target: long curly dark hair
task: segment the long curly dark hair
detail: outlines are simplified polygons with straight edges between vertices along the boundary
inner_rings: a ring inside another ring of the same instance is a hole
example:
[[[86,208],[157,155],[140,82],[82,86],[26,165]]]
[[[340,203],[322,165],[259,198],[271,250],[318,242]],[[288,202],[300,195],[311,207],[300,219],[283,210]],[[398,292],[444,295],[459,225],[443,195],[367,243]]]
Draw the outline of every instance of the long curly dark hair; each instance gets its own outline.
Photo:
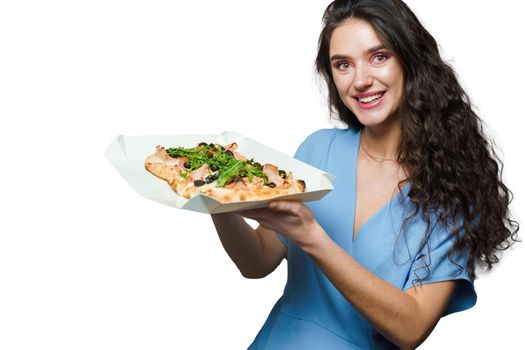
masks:
[[[482,263],[489,271],[499,260],[498,251],[504,250],[517,241],[518,223],[510,218],[509,205],[513,195],[501,180],[502,165],[494,150],[494,145],[484,134],[482,121],[474,111],[470,99],[460,85],[453,69],[441,58],[437,43],[404,2],[400,0],[336,0],[326,8],[323,18],[324,26],[320,35],[316,63],[316,70],[327,83],[330,112],[351,128],[360,129],[364,127],[351,110],[345,106],[338,93],[332,75],[329,54],[329,45],[332,32],[341,22],[350,18],[366,20],[375,30],[382,43],[394,53],[401,63],[404,75],[403,95],[396,113],[401,117],[401,139],[398,151],[398,160],[407,172],[409,178],[399,184],[399,189],[406,180],[412,184],[407,196],[415,209],[405,219],[405,224],[420,212],[427,223],[427,231],[424,241],[428,238],[432,212],[446,227],[452,227],[455,243],[449,254],[450,259],[455,252],[467,249],[470,253],[467,265],[469,275],[475,277],[476,262]]]

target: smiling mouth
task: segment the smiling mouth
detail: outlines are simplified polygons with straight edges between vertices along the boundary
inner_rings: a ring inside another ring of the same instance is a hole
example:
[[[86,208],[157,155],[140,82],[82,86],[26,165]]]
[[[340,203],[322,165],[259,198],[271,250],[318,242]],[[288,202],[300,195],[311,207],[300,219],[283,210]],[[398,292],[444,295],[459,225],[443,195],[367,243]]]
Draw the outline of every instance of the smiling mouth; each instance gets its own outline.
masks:
[[[380,99],[386,92],[382,92],[377,94],[362,98],[355,97],[359,102],[365,104],[372,103]]]

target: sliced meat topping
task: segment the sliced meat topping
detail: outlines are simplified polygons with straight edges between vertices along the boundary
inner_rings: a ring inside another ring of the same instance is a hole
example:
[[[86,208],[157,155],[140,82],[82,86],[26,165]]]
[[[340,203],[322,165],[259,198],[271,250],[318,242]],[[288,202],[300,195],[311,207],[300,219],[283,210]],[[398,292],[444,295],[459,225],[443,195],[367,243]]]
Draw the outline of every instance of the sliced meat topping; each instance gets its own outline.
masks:
[[[249,158],[247,158],[238,152],[236,152],[238,145],[234,142],[224,146],[225,151],[226,150],[232,152],[233,155],[235,159],[245,161]]]
[[[246,189],[248,188],[243,178],[234,178],[234,180],[230,183],[224,186],[225,188],[232,189]]]
[[[248,182],[250,181],[246,178],[243,178],[244,181],[246,185],[250,190],[254,189],[259,188],[264,184],[264,180],[262,178],[255,176],[252,178],[252,182]]]
[[[229,144],[225,146],[224,145],[224,149],[229,150],[233,152],[233,151],[237,150],[238,146],[235,142]]]
[[[241,154],[235,151],[233,151],[234,158],[238,160],[246,161],[249,158],[247,158]]]
[[[208,164],[204,163],[201,167],[190,172],[189,177],[191,177],[193,181],[198,180],[204,180],[206,176],[210,173],[208,168]]]
[[[282,185],[283,184],[283,180],[281,176],[280,176],[278,172],[279,168],[275,166],[267,163],[268,164],[264,164],[263,169],[263,173],[267,175],[270,182],[272,182],[278,187]]]
[[[159,145],[156,148],[156,153],[155,153],[159,158],[164,159],[168,159],[172,157],[169,157],[168,153],[167,153],[165,148]]]

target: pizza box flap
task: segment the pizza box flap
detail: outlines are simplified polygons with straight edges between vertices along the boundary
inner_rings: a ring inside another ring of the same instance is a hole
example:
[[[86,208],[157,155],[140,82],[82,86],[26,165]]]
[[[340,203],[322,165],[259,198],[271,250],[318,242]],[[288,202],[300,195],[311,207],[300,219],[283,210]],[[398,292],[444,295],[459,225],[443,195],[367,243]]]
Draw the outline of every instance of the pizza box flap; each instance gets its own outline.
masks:
[[[335,177],[318,169],[235,132],[224,132],[219,135],[167,135],[133,136],[120,135],[110,144],[105,154],[107,158],[134,190],[143,196],[160,203],[181,209],[185,209],[205,213],[213,214],[265,207],[270,200],[236,202],[232,203],[222,203],[205,195],[198,195],[189,200],[176,194],[167,182],[149,173],[144,166],[145,159],[155,152],[156,145],[161,145],[167,148],[174,147],[195,147],[199,142],[216,143],[225,145],[235,141],[238,145],[238,151],[247,157],[252,158],[261,164],[270,163],[293,173],[295,178],[304,180],[306,184],[306,192],[278,197],[280,199],[305,201],[315,201],[320,199],[333,189],[332,183]]]

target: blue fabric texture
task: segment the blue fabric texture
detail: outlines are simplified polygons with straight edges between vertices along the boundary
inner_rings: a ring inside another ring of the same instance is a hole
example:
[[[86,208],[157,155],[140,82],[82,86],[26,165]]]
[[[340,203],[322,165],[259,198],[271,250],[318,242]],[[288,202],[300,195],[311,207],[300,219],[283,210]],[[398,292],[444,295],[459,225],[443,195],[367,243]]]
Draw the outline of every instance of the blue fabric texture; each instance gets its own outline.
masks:
[[[453,243],[449,230],[434,222],[427,243],[422,252],[418,253],[427,226],[422,217],[418,217],[402,230],[402,222],[409,202],[406,195],[410,185],[405,186],[395,197],[361,226],[353,241],[352,236],[356,194],[356,166],[360,132],[350,129],[324,129],[311,134],[300,146],[295,157],[300,160],[335,175],[334,190],[320,201],[307,203],[321,225],[334,241],[364,267],[386,281],[402,290],[411,288],[416,279],[426,277],[422,284],[458,279],[456,290],[444,315],[470,308],[476,303],[476,292],[466,270],[467,253],[453,256],[454,263],[446,256]],[[311,258],[291,242],[280,236],[281,241],[287,246],[288,278],[284,293],[272,310],[267,320],[249,349],[309,350],[326,349],[390,349],[396,347],[375,330],[340,293],[314,263]]]

